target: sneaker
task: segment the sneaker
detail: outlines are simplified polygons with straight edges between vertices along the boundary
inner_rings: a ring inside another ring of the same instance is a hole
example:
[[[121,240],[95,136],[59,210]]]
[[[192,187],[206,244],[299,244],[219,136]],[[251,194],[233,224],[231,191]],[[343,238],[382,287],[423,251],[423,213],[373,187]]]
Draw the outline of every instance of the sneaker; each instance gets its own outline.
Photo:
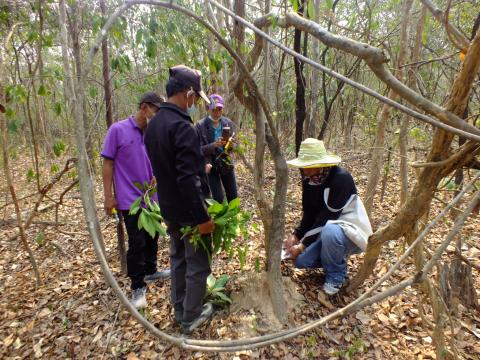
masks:
[[[338,293],[341,288],[343,284],[336,284],[328,282],[326,282],[323,287],[323,290],[326,294],[330,296],[335,294]]]
[[[156,271],[155,273],[147,275],[145,275],[144,280],[146,283],[150,283],[156,281],[156,280],[165,279],[170,277],[170,270],[162,270],[160,271]]]
[[[211,303],[208,302],[203,305],[203,309],[199,317],[189,322],[182,321],[183,333],[187,335],[190,335],[195,329],[199,327],[208,320],[213,313],[213,307]]]
[[[141,287],[143,288],[138,288],[134,290],[133,289],[132,299],[131,301],[134,307],[137,309],[145,308],[147,305],[146,298],[145,293],[146,295],[146,287]]]

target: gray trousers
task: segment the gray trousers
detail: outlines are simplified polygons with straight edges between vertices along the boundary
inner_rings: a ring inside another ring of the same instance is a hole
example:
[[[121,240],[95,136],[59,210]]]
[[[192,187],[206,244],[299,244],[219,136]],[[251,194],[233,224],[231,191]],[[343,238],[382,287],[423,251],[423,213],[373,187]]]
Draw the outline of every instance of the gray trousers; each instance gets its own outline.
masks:
[[[171,298],[172,304],[176,312],[183,311],[183,321],[188,322],[194,320],[201,314],[203,305],[203,300],[206,290],[206,280],[211,272],[207,254],[200,246],[196,251],[190,241],[190,237],[186,236],[182,238],[182,234],[180,230],[181,224],[170,222],[166,222],[167,226],[167,231],[170,237],[170,256],[171,278]]]

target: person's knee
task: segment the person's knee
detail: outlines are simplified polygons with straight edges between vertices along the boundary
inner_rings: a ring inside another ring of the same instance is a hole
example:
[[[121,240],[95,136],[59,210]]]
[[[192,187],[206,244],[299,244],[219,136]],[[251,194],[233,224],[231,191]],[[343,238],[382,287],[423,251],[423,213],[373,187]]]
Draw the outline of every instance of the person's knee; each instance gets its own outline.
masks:
[[[321,238],[323,245],[328,247],[333,246],[343,246],[343,237],[344,239],[343,230],[338,225],[334,224],[328,224],[322,229],[321,234]]]

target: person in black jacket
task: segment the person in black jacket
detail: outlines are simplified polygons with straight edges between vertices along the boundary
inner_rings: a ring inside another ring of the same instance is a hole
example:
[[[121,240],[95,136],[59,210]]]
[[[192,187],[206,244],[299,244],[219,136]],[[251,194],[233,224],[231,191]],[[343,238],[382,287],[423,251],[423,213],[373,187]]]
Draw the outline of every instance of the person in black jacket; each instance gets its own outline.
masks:
[[[233,138],[229,145],[230,151],[225,149],[227,141],[223,135],[226,134],[229,139],[235,132],[235,126],[233,122],[223,115],[224,104],[224,100],[219,94],[214,94],[210,96],[210,104],[208,108],[209,115],[196,123],[200,138],[202,152],[205,157],[207,163],[212,165],[208,177],[209,183],[213,198],[215,201],[222,203],[224,199],[224,193],[222,187],[225,189],[225,195],[228,202],[237,197],[237,188],[234,169],[233,158],[230,152],[233,147]]]
[[[188,334],[209,318],[213,311],[212,304],[202,304],[206,289],[206,280],[211,271],[207,253],[200,247],[196,249],[191,245],[189,236],[183,236],[180,229],[185,226],[198,226],[199,234],[206,235],[212,233],[214,225],[207,211],[205,199],[209,197],[209,190],[205,170],[205,162],[201,153],[198,135],[190,117],[195,108],[195,103],[202,97],[208,103],[208,99],[201,89],[201,76],[198,71],[182,65],[177,65],[169,70],[169,79],[166,87],[167,101],[161,105],[158,111],[149,123],[145,135],[145,142],[147,150],[157,182],[159,205],[170,236],[171,299],[175,312],[175,320],[183,326],[183,331]]]

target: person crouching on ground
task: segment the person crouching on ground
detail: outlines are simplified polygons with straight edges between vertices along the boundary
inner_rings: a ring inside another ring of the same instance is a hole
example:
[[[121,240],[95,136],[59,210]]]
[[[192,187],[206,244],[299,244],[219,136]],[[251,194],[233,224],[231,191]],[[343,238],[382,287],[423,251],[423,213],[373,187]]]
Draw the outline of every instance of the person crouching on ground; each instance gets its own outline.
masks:
[[[327,152],[322,141],[312,138],[308,138],[301,143],[298,158],[288,161],[288,165],[295,168],[300,168],[304,177],[302,184],[302,204],[303,216],[299,226],[295,229],[292,235],[284,241],[284,250],[297,268],[323,268],[325,273],[324,292],[329,295],[336,294],[344,283],[347,273],[347,257],[366,250],[368,238],[372,233],[370,222],[362,202],[358,196],[356,187],[352,176],[346,169],[337,166],[341,161],[340,157]]]
[[[104,205],[107,215],[112,215],[113,209],[121,211],[128,234],[127,271],[128,275],[131,280],[132,304],[137,308],[143,308],[147,306],[146,297],[146,283],[170,277],[170,270],[157,271],[158,236],[152,238],[145,229],[138,229],[138,219],[140,212],[135,215],[129,215],[130,206],[142,193],[134,184],[154,181],[151,165],[145,149],[143,138],[143,132],[147,125],[148,120],[153,117],[164,100],[154,92],[148,92],[141,97],[138,110],[135,115],[111,125],[105,138],[102,152],[103,162],[102,172],[104,193]],[[115,193],[111,190],[115,187]]]

